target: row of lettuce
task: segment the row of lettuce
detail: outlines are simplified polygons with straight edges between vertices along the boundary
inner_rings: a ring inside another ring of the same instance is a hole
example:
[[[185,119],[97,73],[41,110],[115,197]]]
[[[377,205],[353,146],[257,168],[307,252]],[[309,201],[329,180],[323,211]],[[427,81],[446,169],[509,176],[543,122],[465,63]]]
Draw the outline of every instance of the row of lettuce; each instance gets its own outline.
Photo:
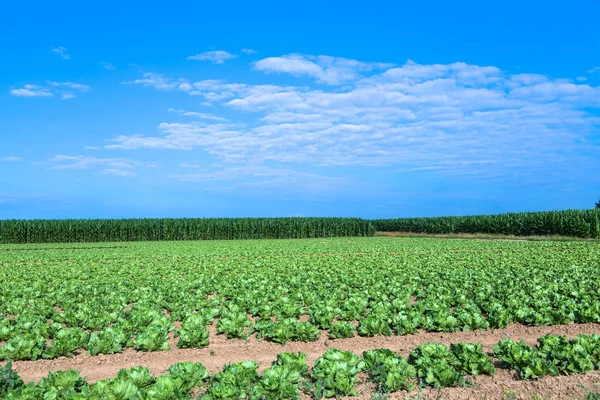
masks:
[[[363,337],[415,334],[422,328],[432,332],[448,332],[484,330],[491,327],[500,328],[513,321],[514,315],[505,308],[492,309],[484,319],[480,309],[471,304],[460,305],[453,310],[418,310],[426,304],[416,303],[412,307],[392,311],[387,309],[375,310],[368,315],[364,314],[365,304],[357,302],[356,315],[349,315],[348,318],[359,318],[359,323],[335,320],[338,310],[325,306],[315,307],[306,321],[300,321],[296,317],[260,318],[253,322],[236,304],[222,308],[208,308],[183,318],[180,329],[175,329],[175,320],[160,311],[136,308],[125,312],[106,327],[101,319],[89,320],[88,315],[81,313],[66,313],[67,319],[59,313],[35,315],[26,312],[15,318],[3,318],[0,322],[0,341],[6,341],[0,349],[0,360],[32,360],[71,357],[85,350],[91,355],[120,353],[127,347],[146,352],[170,350],[171,333],[176,339],[177,348],[203,348],[209,346],[209,331],[207,326],[213,324],[217,315],[216,333],[224,335],[229,339],[247,339],[252,334],[257,338],[284,345],[289,341],[300,342],[315,342],[324,330],[330,340],[354,337],[356,332]],[[566,319],[544,321],[544,315],[528,309],[531,314],[524,314],[523,318],[532,318],[528,325],[544,325],[552,323],[589,322],[598,322],[597,310],[592,319],[583,314],[575,321]],[[562,318],[559,310],[552,310],[548,317]],[[564,310],[566,318],[570,308]],[[71,325],[84,325],[77,328]]]
[[[194,240],[274,239],[373,236],[376,231],[387,232],[406,232],[430,234],[471,233],[525,236],[538,235],[557,235],[584,238],[600,238],[600,209],[513,213],[490,215],[386,219],[367,220],[358,218],[295,217],[287,218],[184,218],[136,219],[53,220],[0,220],[0,243],[47,243]]]
[[[181,362],[172,365],[166,374],[156,377],[150,374],[148,368],[138,366],[120,370],[115,378],[90,384],[75,370],[51,372],[38,383],[24,384],[9,362],[0,370],[0,397],[11,399],[188,399],[195,397],[205,400],[230,399],[281,400],[299,398],[299,390],[309,393],[316,399],[356,395],[357,375],[362,372],[367,373],[370,381],[376,385],[377,392],[384,394],[405,390],[410,392],[415,386],[448,387],[464,386],[472,376],[495,374],[494,360],[484,352],[481,343],[451,343],[449,348],[442,344],[426,343],[416,347],[406,359],[387,349],[366,350],[360,357],[349,351],[330,349],[317,359],[311,371],[307,366],[306,353],[280,353],[269,368],[258,374],[258,364],[250,361],[229,364],[211,376],[201,363]],[[547,335],[539,338],[536,347],[504,338],[494,346],[492,356],[498,359],[503,367],[513,370],[518,379],[530,380],[548,376],[583,374],[600,368],[600,335],[581,335],[569,341],[565,336]]]

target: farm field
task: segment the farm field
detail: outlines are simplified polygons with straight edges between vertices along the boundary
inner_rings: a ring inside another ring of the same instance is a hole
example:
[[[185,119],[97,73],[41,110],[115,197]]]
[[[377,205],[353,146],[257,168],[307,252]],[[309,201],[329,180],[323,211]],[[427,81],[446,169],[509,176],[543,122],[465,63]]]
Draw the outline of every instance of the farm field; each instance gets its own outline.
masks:
[[[0,396],[11,398],[183,398],[227,399],[251,397],[257,399],[342,397],[351,393],[361,399],[444,398],[581,398],[600,381],[600,244],[596,242],[537,242],[377,237],[319,239],[0,245],[0,295],[3,317],[0,327],[0,359],[5,366],[7,361],[24,382],[40,383],[24,387],[5,370],[0,385]]]

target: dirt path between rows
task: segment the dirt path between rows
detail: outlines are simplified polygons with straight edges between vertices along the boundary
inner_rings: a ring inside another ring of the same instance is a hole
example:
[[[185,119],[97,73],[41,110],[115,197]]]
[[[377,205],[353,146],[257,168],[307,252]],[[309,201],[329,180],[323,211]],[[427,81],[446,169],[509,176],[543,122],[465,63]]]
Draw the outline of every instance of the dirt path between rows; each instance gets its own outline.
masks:
[[[524,400],[555,400],[584,399],[587,392],[595,388],[600,390],[600,374],[596,372],[584,375],[578,375],[551,377],[545,377],[537,381],[517,381],[509,370],[497,369],[495,376],[479,376],[474,378],[473,383],[464,388],[450,388],[434,389],[430,388],[416,389],[409,393],[405,391],[391,394],[388,399],[393,400],[407,399],[416,400],[463,400],[470,399],[503,400],[515,399]],[[378,398],[373,396],[375,385],[368,382],[357,386],[359,396],[346,399],[365,400],[373,400]],[[301,400],[310,400],[311,396],[303,395]]]
[[[202,362],[211,373],[219,370],[225,363],[253,360],[259,363],[259,372],[267,368],[280,352],[305,352],[310,365],[329,348],[352,351],[358,354],[365,350],[380,348],[388,348],[406,357],[419,344],[434,342],[446,344],[460,342],[475,342],[482,343],[486,352],[491,352],[493,345],[502,339],[510,336],[514,340],[523,340],[532,345],[536,343],[537,338],[546,334],[561,334],[571,338],[581,334],[600,333],[600,324],[576,324],[540,327],[533,327],[511,324],[507,328],[482,331],[473,331],[450,333],[436,333],[422,332],[414,335],[385,337],[379,336],[371,338],[357,337],[348,339],[328,340],[326,332],[322,333],[318,341],[309,343],[299,342],[289,342],[284,346],[251,337],[248,341],[240,340],[228,340],[222,335],[216,335],[215,325],[209,326],[210,342],[208,347],[201,349],[177,349],[176,344],[177,339],[172,339],[170,345],[172,350],[157,352],[139,352],[129,348],[118,354],[93,356],[83,352],[72,358],[60,358],[52,360],[20,361],[12,363],[24,381],[37,381],[47,375],[48,371],[76,369],[90,382],[115,377],[119,369],[140,365],[148,367],[152,373],[157,375],[165,373],[170,365],[182,361]],[[459,398],[479,398],[486,391],[488,399],[494,398],[493,393],[499,394],[503,399],[502,388],[514,388],[519,394],[524,390],[533,391],[537,390],[547,394],[543,398],[550,398],[554,395],[565,394],[567,389],[579,394],[583,393],[578,385],[600,382],[600,375],[594,374],[546,378],[538,382],[520,382],[513,379],[509,370],[499,370],[494,377],[478,377],[476,381],[478,388],[443,389],[442,393],[455,393],[460,397],[441,397],[450,399]],[[427,389],[423,394],[429,393],[437,399],[437,391]]]

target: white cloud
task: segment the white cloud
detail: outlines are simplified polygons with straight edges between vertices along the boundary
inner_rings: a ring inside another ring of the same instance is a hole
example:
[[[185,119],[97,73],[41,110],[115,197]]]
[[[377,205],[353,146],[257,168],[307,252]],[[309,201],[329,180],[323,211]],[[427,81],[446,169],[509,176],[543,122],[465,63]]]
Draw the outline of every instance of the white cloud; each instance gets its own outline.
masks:
[[[100,148],[96,146],[84,146],[84,149],[87,150],[99,150]]]
[[[128,178],[137,176],[136,175],[136,173],[132,171],[120,169],[108,168],[101,171],[101,173],[105,175],[112,175],[122,177],[128,177]]]
[[[39,85],[26,84],[23,88],[19,89],[14,89],[9,92],[14,96],[23,97],[49,97],[53,95],[48,89],[38,86]]]
[[[59,82],[51,81],[46,83],[46,86],[27,84],[21,89],[14,89],[9,92],[14,96],[27,97],[50,97],[56,94],[61,95],[61,99],[65,100],[74,98],[75,96],[73,93],[64,91],[65,88],[82,92],[87,92],[91,90],[91,87],[87,85],[69,82]]]
[[[379,63],[367,63],[349,59],[326,56],[312,56],[297,54],[290,54],[279,57],[271,57],[260,60],[254,64],[254,68],[261,71],[269,73],[285,73],[297,76],[307,76],[315,79],[319,82],[332,85],[337,85],[346,82],[352,81],[358,78],[361,72],[365,72],[378,69],[385,69],[391,67],[393,64]]]
[[[576,77],[576,80],[580,82],[588,81],[587,80],[587,78],[583,76],[580,76]]]
[[[229,60],[237,58],[237,55],[231,54],[225,51],[217,50],[219,51],[211,51],[202,53],[187,57],[187,60],[193,60],[208,61],[212,62],[216,64],[223,64],[227,60]]]
[[[134,83],[186,93],[225,110],[235,123],[209,119],[191,122],[172,121],[159,124],[157,135],[122,135],[114,138],[106,148],[121,149],[153,148],[157,149],[204,150],[216,160],[225,164],[264,166],[268,164],[327,166],[395,166],[398,171],[471,179],[526,179],[531,173],[547,180],[572,175],[573,171],[600,169],[600,147],[593,145],[600,123],[600,117],[590,110],[600,108],[600,88],[563,79],[556,79],[540,74],[507,74],[492,66],[480,66],[461,63],[423,65],[410,61],[402,66],[380,70],[383,66],[330,57],[284,56],[254,66],[266,72],[280,72],[313,77],[318,81],[345,82],[343,86],[328,87],[261,85],[210,80],[196,82],[167,78],[138,80]],[[197,180],[206,179],[206,174],[194,174]]]
[[[100,62],[100,64],[105,70],[112,71],[116,70],[116,68],[113,64],[106,62]]]
[[[81,155],[75,156],[57,155],[49,160],[52,169],[63,170],[98,170],[101,174],[125,177],[135,177],[137,168],[150,168],[157,167],[157,164],[145,163],[126,158],[102,158],[90,156],[85,156]]]
[[[60,55],[63,59],[67,60],[71,57],[67,54],[67,50],[65,47],[59,46],[51,49],[52,51],[53,52]]]
[[[161,74],[151,73],[144,73],[142,78],[127,82],[122,82],[125,84],[132,84],[145,86],[150,87],[161,90],[174,90],[180,87],[185,89],[180,89],[186,92],[189,84],[184,79],[175,80],[168,78]]]
[[[200,119],[218,121],[225,122],[228,120],[225,118],[221,117],[208,113],[195,112],[183,110],[178,110],[171,108],[167,110],[170,112],[175,112],[180,114],[184,116],[192,117]]]
[[[22,158],[21,157],[11,156],[8,156],[4,157],[0,157],[0,162],[18,162],[22,160]]]
[[[587,72],[590,73],[600,72],[600,66],[595,66],[597,67],[594,67],[588,70]]]
[[[258,53],[258,51],[251,49],[247,48],[243,48],[242,50],[241,48],[241,52],[245,54],[247,54],[249,55]]]

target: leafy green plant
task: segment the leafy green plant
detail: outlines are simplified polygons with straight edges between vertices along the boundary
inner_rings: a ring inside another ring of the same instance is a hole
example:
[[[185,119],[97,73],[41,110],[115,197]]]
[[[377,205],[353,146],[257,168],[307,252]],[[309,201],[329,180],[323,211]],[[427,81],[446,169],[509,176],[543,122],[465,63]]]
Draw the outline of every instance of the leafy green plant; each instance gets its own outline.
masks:
[[[91,333],[86,347],[90,355],[94,356],[100,354],[113,354],[122,352],[123,346],[127,341],[128,338],[124,332],[115,328],[107,327],[96,333]]]
[[[495,368],[491,359],[484,354],[482,344],[478,343],[459,343],[455,344],[450,344],[450,350],[456,359],[458,368],[459,370],[468,375],[493,375],[495,372]]]
[[[234,312],[222,315],[217,325],[217,333],[220,334],[224,333],[228,339],[237,338],[247,339],[249,332],[246,332],[246,328],[253,325],[252,323],[247,317],[244,313],[238,312]]]
[[[319,329],[317,328],[309,322],[301,322],[291,318],[287,318],[277,322],[267,321],[262,321],[255,326],[258,331],[257,337],[266,339],[277,343],[284,344],[288,341],[304,341],[308,342],[317,340],[320,333]]]
[[[49,372],[46,378],[41,379],[36,388],[37,393],[43,394],[43,399],[68,399],[73,397],[77,393],[81,392],[87,384],[86,380],[80,376],[80,372],[75,370]]]
[[[143,389],[147,388],[155,383],[156,378],[149,373],[149,368],[140,366],[135,366],[129,369],[122,369],[118,371],[117,375],[117,379],[132,382],[138,389]]]
[[[301,352],[295,353],[288,352],[278,353],[276,360],[273,362],[272,366],[280,366],[292,371],[295,371],[299,373],[303,376],[308,375],[308,367],[306,363],[307,358],[306,354]]]
[[[193,388],[203,386],[204,381],[208,379],[210,375],[204,365],[198,362],[197,363],[187,362],[180,362],[170,366],[168,371],[171,377],[176,380],[181,380],[182,383],[178,385],[182,388],[183,391],[187,393]]]
[[[360,336],[371,337],[377,335],[391,336],[393,334],[388,317],[384,314],[372,314],[361,320],[358,329],[358,333]]]
[[[514,342],[508,338],[502,340],[493,347],[494,355],[508,367],[516,370],[519,378],[524,380],[529,379],[536,379],[548,375],[559,375],[559,371],[555,365],[546,358],[544,354],[532,347],[527,345],[522,341],[518,342]]]
[[[590,360],[596,368],[600,368],[600,335],[595,334],[591,335],[579,335],[574,339],[570,341],[573,346],[581,346],[590,357]]]
[[[489,324],[491,328],[504,328],[510,323],[514,321],[514,317],[509,309],[504,307],[500,303],[495,303],[490,308],[486,320]]]
[[[371,375],[373,382],[377,383],[379,392],[388,393],[403,390],[411,390],[415,387],[409,380],[416,377],[416,370],[413,366],[409,364],[407,359],[394,355],[389,349],[380,349],[363,352],[363,358],[365,362],[365,370]]]
[[[461,327],[461,323],[453,314],[449,309],[440,309],[436,310],[427,310],[425,314],[425,325],[429,331],[440,332],[453,332],[458,331]]]
[[[396,315],[392,318],[392,325],[397,335],[404,335],[417,333],[418,329],[422,326],[424,320],[421,314],[416,311],[412,310],[407,312]]]
[[[9,340],[12,336],[14,329],[14,322],[12,319],[8,318],[4,318],[0,320],[0,341],[5,341]]]
[[[242,399],[246,398],[250,395],[252,388],[258,377],[256,371],[258,364],[251,361],[236,363],[226,365],[223,370],[215,374],[212,379],[206,395],[201,398],[204,400],[214,400],[221,399],[225,400],[234,399]]]
[[[10,392],[14,391],[22,387],[24,383],[17,373],[12,369],[12,364],[9,360],[4,366],[0,366],[0,396],[3,396]]]
[[[346,321],[334,322],[329,329],[328,338],[331,339],[350,338],[355,336],[354,334],[355,326],[351,323]]]
[[[46,345],[45,346],[46,341],[44,337],[30,334],[24,334],[26,335],[21,335],[11,338],[0,350],[0,360],[36,360],[41,357],[45,349]]]
[[[186,389],[187,385],[185,381],[181,379],[175,378],[169,374],[158,377],[155,383],[146,390],[147,398],[158,400],[176,400],[191,399],[191,397],[188,389]]]
[[[99,381],[92,385],[82,388],[81,392],[73,397],[74,400],[144,400],[144,393],[132,382],[127,380],[113,379],[103,381]]]
[[[55,358],[60,356],[73,357],[75,350],[82,348],[88,343],[89,335],[82,331],[76,328],[65,328],[58,331],[50,346],[46,348],[42,356],[49,359]]]
[[[295,324],[293,340],[298,341],[309,342],[316,341],[320,334],[320,330],[309,322],[296,322]]]
[[[538,338],[538,346],[539,352],[545,355],[547,360],[556,366],[557,370],[566,374],[580,374],[592,371],[594,370],[594,356],[590,354],[587,349],[576,341],[568,341],[565,336],[551,335],[547,335],[542,337]]]
[[[250,399],[255,400],[292,400],[299,399],[298,385],[302,380],[302,376],[299,372],[281,365],[274,365],[264,371],[252,390]]]
[[[329,306],[325,306],[323,307],[318,307],[311,311],[309,315],[309,321],[318,328],[323,330],[330,329],[333,321],[339,313],[339,310],[333,307]]]
[[[417,376],[420,380],[422,385],[427,385],[435,387],[440,387],[465,386],[464,376],[455,368],[459,363],[455,356],[449,351],[447,347],[441,344],[431,343],[427,343],[419,346],[412,351],[409,358],[410,362],[415,366],[417,372]]]
[[[315,393],[327,398],[336,396],[353,395],[357,394],[354,388],[356,375],[363,370],[365,363],[362,359],[351,352],[343,352],[336,349],[330,349],[317,360],[313,368],[311,376],[314,381]]]
[[[182,323],[182,328],[175,334],[180,337],[176,347],[180,348],[200,348],[208,346],[209,342],[209,334],[207,329],[205,326],[205,318],[201,315],[195,314],[186,317]]]
[[[137,334],[133,342],[136,350],[145,351],[150,351],[169,350],[168,340],[169,338],[167,331],[158,327],[151,326]]]

